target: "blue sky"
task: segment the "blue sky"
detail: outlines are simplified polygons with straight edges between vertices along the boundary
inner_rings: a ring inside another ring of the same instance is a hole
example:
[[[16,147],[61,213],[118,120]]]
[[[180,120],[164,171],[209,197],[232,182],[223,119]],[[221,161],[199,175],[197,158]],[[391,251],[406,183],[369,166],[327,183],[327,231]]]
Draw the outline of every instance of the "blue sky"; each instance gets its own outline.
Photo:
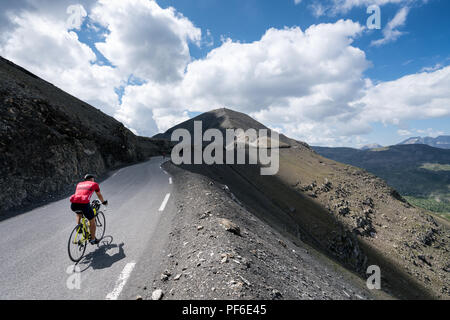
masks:
[[[258,41],[268,28],[279,28],[297,26],[305,29],[314,24],[326,22],[333,22],[340,18],[351,19],[365,25],[369,16],[366,12],[366,7],[355,7],[350,12],[333,16],[315,17],[308,8],[310,2],[304,1],[296,6],[293,1],[229,0],[231,1],[206,0],[180,1],[176,0],[162,0],[158,2],[162,7],[172,6],[189,18],[199,27],[203,30],[209,29],[215,41],[215,46],[220,46],[220,36],[226,36],[244,42]],[[365,74],[370,77],[381,81],[392,80],[408,74],[420,71],[423,67],[432,67],[439,63],[444,64],[450,62],[450,20],[448,16],[450,9],[450,1],[436,0],[426,4],[414,5],[409,14],[407,24],[403,29],[406,33],[396,42],[379,48],[370,46],[371,41],[381,37],[381,30],[374,30],[370,35],[357,39],[355,45],[365,49],[368,59],[373,62],[374,67],[369,69]],[[382,27],[395,16],[399,6],[394,4],[390,4],[382,7],[381,15]],[[196,58],[204,57],[211,49],[205,46],[201,48],[192,45],[192,55]]]
[[[329,0],[303,0],[297,4],[292,0],[279,1],[159,0],[149,6],[150,0],[98,0],[62,1],[52,7],[50,1],[22,0],[5,7],[6,17],[0,17],[4,38],[0,38],[0,54],[29,69],[118,119],[139,134],[152,135],[190,117],[213,108],[226,106],[249,114],[267,125],[293,137],[312,144],[358,147],[367,143],[394,144],[409,136],[450,134],[450,88],[447,84],[450,67],[450,20],[447,16],[450,11],[450,2],[443,0],[392,0],[381,6],[381,30],[369,30],[365,27],[368,16],[366,10],[369,5],[381,1]],[[26,56],[25,30],[31,39],[42,37],[55,52],[69,47],[74,62],[52,60],[37,62],[32,56],[40,53],[35,48]],[[67,28],[59,33],[46,34],[50,28],[57,30],[67,18],[66,7],[80,4],[87,14],[79,30]],[[397,35],[379,46],[373,42],[383,38],[390,32]],[[57,64],[72,71],[62,77]],[[326,12],[319,15],[314,9],[319,3]],[[77,39],[66,39],[69,32],[76,33]],[[328,31],[315,27],[328,23]],[[323,63],[328,69],[324,71],[316,66]],[[42,27],[32,29],[31,22]],[[240,56],[242,64],[232,56]],[[330,48],[323,47],[323,43],[330,43]],[[271,27],[277,32],[267,33]]]

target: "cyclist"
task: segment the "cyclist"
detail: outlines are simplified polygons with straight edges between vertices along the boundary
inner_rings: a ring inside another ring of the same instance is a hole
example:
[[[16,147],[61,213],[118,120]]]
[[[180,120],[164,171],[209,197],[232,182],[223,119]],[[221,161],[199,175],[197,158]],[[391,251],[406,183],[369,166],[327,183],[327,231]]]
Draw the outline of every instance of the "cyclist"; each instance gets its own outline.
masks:
[[[86,174],[83,181],[77,184],[76,188],[76,192],[70,198],[71,206],[71,210],[75,212],[82,212],[82,214],[77,213],[77,224],[80,225],[82,216],[83,215],[89,220],[89,225],[91,237],[90,242],[92,244],[98,244],[100,240],[95,237],[96,228],[94,211],[93,210],[90,203],[90,199],[94,191],[95,191],[98,197],[104,206],[109,202],[105,201],[100,191],[99,185],[95,181],[95,176],[91,174]]]

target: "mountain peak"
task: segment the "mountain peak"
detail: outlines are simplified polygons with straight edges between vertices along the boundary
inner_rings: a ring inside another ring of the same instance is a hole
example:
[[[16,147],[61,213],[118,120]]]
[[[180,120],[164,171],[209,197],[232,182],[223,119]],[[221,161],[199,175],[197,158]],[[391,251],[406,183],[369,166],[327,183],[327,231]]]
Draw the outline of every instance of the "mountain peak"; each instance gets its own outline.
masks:
[[[228,108],[219,108],[201,114],[191,119],[185,121],[167,130],[166,132],[155,135],[153,138],[170,140],[173,132],[177,129],[187,129],[192,135],[194,131],[194,121],[202,121],[202,131],[204,132],[209,129],[218,129],[223,132],[227,129],[242,129],[246,131],[249,129],[256,129],[254,130],[267,129],[270,133],[272,130],[248,115]],[[282,148],[295,145],[302,146],[309,149],[309,145],[301,141],[291,139],[282,134],[279,134],[279,138],[280,148]]]
[[[398,145],[417,144],[423,144],[438,148],[446,149],[450,149],[450,136],[442,135],[435,138],[429,137],[411,137],[399,143]]]

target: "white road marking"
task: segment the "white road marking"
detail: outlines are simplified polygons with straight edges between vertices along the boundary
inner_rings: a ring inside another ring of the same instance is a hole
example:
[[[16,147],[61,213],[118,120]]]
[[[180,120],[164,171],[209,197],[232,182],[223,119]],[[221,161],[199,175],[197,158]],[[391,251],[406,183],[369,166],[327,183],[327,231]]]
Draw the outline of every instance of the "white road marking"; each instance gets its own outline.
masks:
[[[172,184],[172,179],[173,178],[169,177],[169,184]]]
[[[119,276],[119,277],[112,292],[111,292],[106,296],[106,300],[117,300],[131,273],[134,268],[136,263],[135,262],[131,262],[127,264],[126,265]]]
[[[168,174],[164,169],[163,171],[167,176]]]
[[[159,209],[159,211],[163,211],[164,210],[167,203],[169,199],[170,195],[170,193],[166,194],[166,195]]]

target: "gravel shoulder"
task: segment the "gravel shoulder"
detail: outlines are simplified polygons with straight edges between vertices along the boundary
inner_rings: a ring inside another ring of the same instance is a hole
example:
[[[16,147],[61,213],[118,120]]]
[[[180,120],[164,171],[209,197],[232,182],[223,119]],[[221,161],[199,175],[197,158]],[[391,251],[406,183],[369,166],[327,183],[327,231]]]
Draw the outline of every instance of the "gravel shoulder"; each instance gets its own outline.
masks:
[[[176,212],[173,217],[172,228],[161,261],[159,271],[138,289],[138,295],[145,299],[151,299],[156,290],[162,290],[162,299],[177,299],[181,300],[196,299],[246,299],[250,300],[287,299],[292,300],[325,299],[341,300],[356,299],[388,299],[393,298],[380,291],[369,291],[362,279],[327,258],[299,240],[294,242],[282,235],[260,220],[246,209],[225,185],[220,185],[203,176],[187,171],[167,163],[163,167],[172,175],[174,186],[173,197]]]

